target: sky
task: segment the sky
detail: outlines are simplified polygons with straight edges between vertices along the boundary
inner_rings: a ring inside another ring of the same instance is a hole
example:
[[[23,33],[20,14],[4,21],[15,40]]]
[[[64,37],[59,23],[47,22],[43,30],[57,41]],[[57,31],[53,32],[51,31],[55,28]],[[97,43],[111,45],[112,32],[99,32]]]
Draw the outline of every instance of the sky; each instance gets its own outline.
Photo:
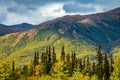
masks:
[[[78,14],[82,15],[93,14],[103,12],[105,12],[115,8],[120,7],[120,0],[0,0],[0,24],[11,25],[25,23],[35,24],[33,25],[39,24],[45,21],[55,19],[55,18],[67,15],[73,15]]]

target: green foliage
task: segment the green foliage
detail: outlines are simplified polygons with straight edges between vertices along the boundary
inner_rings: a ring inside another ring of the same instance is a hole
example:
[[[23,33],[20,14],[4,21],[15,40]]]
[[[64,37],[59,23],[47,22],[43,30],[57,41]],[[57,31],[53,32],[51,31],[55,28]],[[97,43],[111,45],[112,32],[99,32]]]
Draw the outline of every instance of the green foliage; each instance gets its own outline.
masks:
[[[115,60],[115,64],[113,64],[114,68],[113,75],[115,80],[120,79],[120,58],[119,58]]]
[[[3,80],[8,79],[11,73],[11,69],[10,69],[9,65],[8,65],[5,63],[1,61],[0,62],[0,80]]]

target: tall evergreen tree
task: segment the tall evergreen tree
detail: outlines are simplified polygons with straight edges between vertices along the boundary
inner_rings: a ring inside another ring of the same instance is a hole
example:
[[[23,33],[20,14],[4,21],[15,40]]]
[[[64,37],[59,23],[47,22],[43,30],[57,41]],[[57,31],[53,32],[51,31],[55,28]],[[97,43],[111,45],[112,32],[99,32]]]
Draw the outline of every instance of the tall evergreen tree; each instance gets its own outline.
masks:
[[[78,59],[76,58],[76,54],[74,50],[74,60],[75,66],[74,64],[74,69],[77,70],[78,66]]]
[[[97,66],[98,70],[97,75],[98,73],[98,80],[102,80],[103,73],[102,72],[102,56],[101,49],[101,45],[98,45],[97,57],[98,61],[98,65]]]
[[[17,71],[16,69],[15,71],[15,61],[13,59],[12,66],[12,70],[11,74],[10,74],[8,79],[2,79],[5,80],[17,80],[21,77],[20,76]],[[6,71],[8,71],[6,70],[10,67],[8,66],[7,65],[8,68],[6,68],[6,65],[5,67],[4,65]],[[4,75],[9,75],[7,74],[6,74]],[[3,72],[3,71],[2,70],[2,72]],[[0,79],[1,80],[1,77]]]
[[[32,60],[30,60],[29,69],[29,76],[35,75],[34,74],[34,64]]]
[[[105,52],[104,63],[104,80],[109,80],[110,76],[109,63],[108,58],[106,53]]]
[[[47,70],[47,53],[45,52],[44,51],[41,55],[41,63],[40,63],[42,66],[41,74],[46,74]],[[47,48],[46,49],[47,51]]]
[[[41,54],[41,63],[44,63],[45,61],[45,55],[44,57],[45,53],[43,51]]]
[[[81,58],[79,61],[79,70],[81,73],[83,69],[82,60]]]
[[[35,51],[34,56],[34,68],[37,64],[37,53]]]
[[[86,71],[87,71],[89,76],[93,75],[92,74],[92,72],[90,68],[91,66],[90,65],[90,61],[89,56],[87,56],[86,65]]]
[[[56,56],[55,47],[53,45],[53,53],[52,51],[53,63],[57,62],[56,61]]]
[[[68,74],[71,76],[72,75],[71,70],[71,64],[70,55],[69,52],[66,56],[66,61],[65,66],[66,64],[66,69],[68,70]]]
[[[14,73],[15,69],[15,64],[13,59],[12,66],[12,70]]]
[[[72,58],[71,66],[71,70],[73,74],[73,72],[75,67],[76,57],[76,53],[74,52],[72,52],[71,60]]]
[[[39,52],[37,52],[36,57],[36,65],[39,65]]]
[[[96,65],[94,61],[92,64],[92,74],[93,76],[96,72]]]
[[[111,74],[114,70],[113,63],[114,65],[113,54],[110,54],[110,72]]]
[[[47,58],[48,56],[47,60],[48,58],[46,65],[47,65],[46,69],[46,73],[49,74],[51,70],[52,66],[51,55],[51,47],[49,45],[48,49],[48,53]]]
[[[83,70],[85,68],[86,62],[86,58],[83,58]]]
[[[65,61],[65,55],[64,46],[62,46],[61,55],[61,61]]]
[[[70,62],[70,55],[69,52],[66,56],[66,63]]]
[[[84,59],[83,66],[85,67],[83,68],[84,70],[83,72],[85,76],[87,74],[90,76],[91,75],[90,64],[89,56],[86,56]]]
[[[22,75],[27,76],[28,76],[28,66],[26,65],[23,66]]]
[[[90,64],[90,60],[88,55],[87,57],[87,62],[86,63],[88,67]]]

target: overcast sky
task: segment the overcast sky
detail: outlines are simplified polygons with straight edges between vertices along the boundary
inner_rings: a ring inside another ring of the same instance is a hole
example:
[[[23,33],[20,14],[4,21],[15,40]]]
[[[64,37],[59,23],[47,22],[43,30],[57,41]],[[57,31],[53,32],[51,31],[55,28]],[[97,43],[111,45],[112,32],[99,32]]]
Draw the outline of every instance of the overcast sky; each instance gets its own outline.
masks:
[[[12,25],[15,24],[26,23],[35,24],[39,24],[45,21],[49,20],[66,15],[71,15],[78,14],[83,15],[96,13],[103,12],[119,7],[120,7],[120,0],[0,0],[0,24]]]

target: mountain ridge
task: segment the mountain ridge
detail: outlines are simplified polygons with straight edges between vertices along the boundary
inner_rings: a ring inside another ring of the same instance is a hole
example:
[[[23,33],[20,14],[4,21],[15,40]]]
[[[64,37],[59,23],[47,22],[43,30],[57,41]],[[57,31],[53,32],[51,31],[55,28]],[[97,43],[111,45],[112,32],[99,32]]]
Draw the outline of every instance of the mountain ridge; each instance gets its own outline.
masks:
[[[97,43],[104,44],[107,42],[111,42],[116,40],[120,38],[119,33],[120,35],[119,29],[120,31],[120,8],[116,8],[118,9],[111,10],[107,12],[94,14],[88,15],[73,15],[71,16],[69,15],[54,19],[55,20],[48,21],[43,23],[39,25],[38,25],[37,29],[42,29],[49,28],[47,29],[54,28],[59,29],[59,28],[64,26],[66,28],[74,28],[73,31],[75,28],[76,26],[77,30],[81,30],[80,29],[82,30],[77,32],[83,32],[80,34],[86,36],[84,37],[89,36],[87,37],[88,39],[91,38],[89,37],[94,38],[90,36],[97,34],[97,35],[94,35],[97,37],[97,38],[102,35],[104,36],[106,40],[104,40],[104,37],[102,40],[98,39],[98,41],[94,39],[91,39],[93,41]],[[84,35],[85,31],[87,34]],[[93,29],[93,32],[95,32],[95,33],[93,33],[92,32]],[[101,34],[100,35],[99,34],[100,33],[103,33]],[[114,36],[111,36],[112,35]]]
[[[25,31],[34,27],[34,25],[26,23],[22,23],[22,24],[11,25],[9,26],[2,24],[0,24],[0,36],[3,36],[7,34],[18,32]]]

